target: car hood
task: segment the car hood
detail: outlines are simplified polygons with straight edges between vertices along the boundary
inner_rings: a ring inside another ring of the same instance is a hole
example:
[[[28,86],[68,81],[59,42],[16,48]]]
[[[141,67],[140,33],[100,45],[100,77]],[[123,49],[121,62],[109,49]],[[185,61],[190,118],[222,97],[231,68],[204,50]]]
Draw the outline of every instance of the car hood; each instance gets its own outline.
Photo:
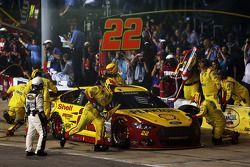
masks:
[[[167,127],[171,127],[190,126],[192,123],[192,118],[186,115],[186,113],[180,110],[171,108],[158,108],[154,109],[137,109],[119,110],[115,113],[129,116],[139,121],[142,120],[163,126]]]

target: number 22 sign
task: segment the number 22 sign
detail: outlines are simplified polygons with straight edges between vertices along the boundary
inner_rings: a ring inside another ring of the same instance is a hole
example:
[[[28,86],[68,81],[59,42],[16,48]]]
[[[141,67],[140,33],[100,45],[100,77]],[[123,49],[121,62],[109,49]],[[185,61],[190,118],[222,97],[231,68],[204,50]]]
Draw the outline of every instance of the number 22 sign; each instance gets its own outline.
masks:
[[[104,27],[104,31],[101,48],[102,51],[124,50],[133,50],[140,49],[141,41],[141,36],[143,24],[143,22],[141,18],[129,18],[124,21],[122,19],[118,18],[112,18],[114,19],[110,19],[106,20]]]

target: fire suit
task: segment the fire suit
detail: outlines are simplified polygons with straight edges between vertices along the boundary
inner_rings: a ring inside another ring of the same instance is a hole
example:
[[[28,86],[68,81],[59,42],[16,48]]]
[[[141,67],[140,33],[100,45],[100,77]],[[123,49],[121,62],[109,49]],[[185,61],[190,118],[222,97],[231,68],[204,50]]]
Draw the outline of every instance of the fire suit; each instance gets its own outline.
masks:
[[[44,112],[44,98],[42,94],[38,91],[36,91],[32,90],[31,92],[27,94],[26,99],[26,114],[28,117],[28,129],[26,139],[26,152],[34,152],[32,151],[33,147],[33,138],[38,131],[39,136],[35,153],[38,154],[38,152],[44,152],[45,147],[46,143],[47,134],[46,129],[46,125],[47,121]]]
[[[47,119],[49,119],[51,111],[50,105],[51,103],[50,97],[49,90],[52,90],[53,93],[57,93],[57,88],[50,80],[46,78],[42,78],[44,85],[43,93],[44,99],[44,111]],[[32,89],[32,81],[30,80],[27,84],[27,86],[25,90],[25,94],[28,94]]]
[[[201,105],[200,108],[200,113],[197,115],[198,117],[203,116],[206,118],[207,123],[211,125],[213,128],[213,136],[215,139],[219,139],[221,138],[225,128],[226,124],[226,120],[221,110],[217,108],[216,104],[211,100],[204,100]]]
[[[210,68],[207,68],[205,71],[200,73],[200,80],[203,94],[206,100],[212,100],[217,106],[218,104],[218,92],[221,87],[219,78],[218,77],[214,71]]]
[[[26,86],[26,84],[20,84],[16,86],[10,86],[7,91],[7,92],[9,95],[12,91],[13,93],[13,94],[8,104],[9,109],[8,113],[5,113],[4,115],[5,119],[7,115],[7,122],[9,121],[11,122],[9,123],[14,122],[13,125],[8,128],[9,135],[13,134],[15,130],[16,130],[21,126],[24,124],[25,106],[25,98],[24,93],[23,93]]]
[[[117,85],[124,85],[125,83],[125,82],[120,75],[121,74],[116,73],[114,74],[104,74],[104,79],[112,78],[113,79],[116,81]]]
[[[185,81],[184,88],[184,98],[187,99],[191,100],[194,95],[196,92],[200,92],[200,87],[199,74],[196,72],[194,72],[191,77],[187,80]]]
[[[227,78],[221,81],[221,84],[222,88],[226,95],[226,101],[228,101],[231,97],[234,101],[234,105],[250,106],[250,104],[249,93],[247,89],[234,79],[230,77],[227,77]]]
[[[85,106],[79,122],[75,128],[71,129],[68,133],[68,135],[72,135],[84,129],[88,123],[92,122],[95,128],[96,132],[95,144],[105,144],[103,140],[105,134],[104,133],[104,123],[103,110],[109,105],[112,100],[113,95],[104,88],[100,86],[93,86],[95,87],[88,88],[86,89],[85,94],[89,100]],[[108,111],[109,117],[117,110],[117,107],[114,108]]]

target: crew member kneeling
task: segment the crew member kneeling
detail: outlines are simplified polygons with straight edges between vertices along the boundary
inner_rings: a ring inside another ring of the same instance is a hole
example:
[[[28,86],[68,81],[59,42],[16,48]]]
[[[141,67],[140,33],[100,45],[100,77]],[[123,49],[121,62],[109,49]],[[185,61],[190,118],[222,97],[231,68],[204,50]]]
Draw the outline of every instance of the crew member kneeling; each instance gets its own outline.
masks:
[[[32,90],[27,94],[26,101],[26,114],[28,118],[28,129],[26,139],[26,155],[28,156],[35,155],[35,154],[39,156],[45,156],[48,154],[43,150],[45,149],[47,133],[46,132],[46,124],[47,120],[44,111],[44,99],[43,95],[41,91],[43,90],[43,81],[41,77],[35,77],[32,81]],[[39,137],[36,149],[34,153],[32,148],[33,142],[33,138],[35,135],[37,130]]]

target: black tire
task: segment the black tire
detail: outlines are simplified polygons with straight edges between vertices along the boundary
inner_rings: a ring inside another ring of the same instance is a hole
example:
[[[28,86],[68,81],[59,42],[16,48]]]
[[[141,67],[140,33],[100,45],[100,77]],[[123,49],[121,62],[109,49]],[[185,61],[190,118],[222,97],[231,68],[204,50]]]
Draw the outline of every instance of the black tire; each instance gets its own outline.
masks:
[[[200,143],[201,136],[201,132],[199,120],[195,120],[194,124],[193,122],[194,135],[192,141],[193,139],[193,143],[195,143],[200,144],[201,142]]]
[[[177,108],[183,111],[192,115],[195,115],[199,113],[199,108],[196,107],[191,105],[182,105],[184,106],[179,106],[181,107]],[[198,118],[198,120],[201,127],[202,124],[202,118]]]
[[[128,149],[130,145],[129,132],[126,121],[124,119],[120,119],[116,121],[113,126],[112,131],[112,135],[113,145],[117,147],[123,148],[124,149]]]
[[[63,122],[61,116],[57,113],[56,113],[51,116],[51,120],[52,124],[51,123],[52,133],[53,137],[59,140],[62,138],[62,134],[64,131],[64,127]]]

